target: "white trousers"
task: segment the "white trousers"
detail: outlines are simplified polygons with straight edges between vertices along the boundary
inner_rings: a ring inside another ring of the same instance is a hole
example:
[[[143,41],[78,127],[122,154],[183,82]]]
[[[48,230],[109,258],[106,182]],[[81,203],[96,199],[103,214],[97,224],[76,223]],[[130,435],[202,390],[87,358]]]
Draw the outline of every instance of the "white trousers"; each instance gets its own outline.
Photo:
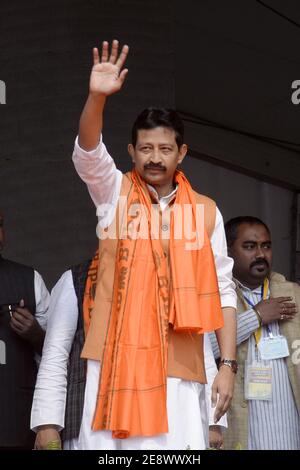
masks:
[[[175,450],[187,450],[185,449],[197,450],[206,449],[208,442],[208,417],[205,390],[205,385],[195,382],[185,381],[178,378],[167,377],[167,408],[169,432],[151,437],[134,437],[126,439],[113,439],[111,431],[92,431],[91,426],[96,404],[96,398],[99,381],[100,365],[99,361],[88,360],[87,373],[87,379],[84,404],[83,417],[79,437],[65,442],[64,447],[65,450]]]

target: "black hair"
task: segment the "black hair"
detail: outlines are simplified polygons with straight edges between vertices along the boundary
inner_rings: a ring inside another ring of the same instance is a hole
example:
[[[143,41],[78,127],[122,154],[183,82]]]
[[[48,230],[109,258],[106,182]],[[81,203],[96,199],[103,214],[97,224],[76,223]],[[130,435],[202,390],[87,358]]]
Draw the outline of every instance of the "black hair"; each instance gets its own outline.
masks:
[[[231,219],[226,222],[225,226],[225,230],[227,242],[228,247],[231,247],[236,240],[238,235],[238,229],[241,224],[246,223],[244,224],[255,225],[260,225],[264,226],[268,233],[270,234],[270,231],[267,225],[260,219],[256,217],[248,216],[240,216]]]
[[[184,126],[182,121],[179,115],[176,111],[172,109],[160,108],[155,108],[151,107],[145,109],[139,114],[134,123],[132,129],[132,144],[134,148],[136,146],[138,130],[143,129],[149,130],[158,127],[164,127],[175,131],[175,137],[178,148],[180,148],[184,142]]]

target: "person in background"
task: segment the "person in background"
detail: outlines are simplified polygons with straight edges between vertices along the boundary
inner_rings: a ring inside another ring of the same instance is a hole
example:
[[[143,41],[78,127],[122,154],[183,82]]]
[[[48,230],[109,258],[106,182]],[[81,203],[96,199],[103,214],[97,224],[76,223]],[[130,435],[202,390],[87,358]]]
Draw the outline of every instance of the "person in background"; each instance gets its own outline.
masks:
[[[34,434],[30,429],[30,413],[37,371],[36,356],[41,354],[47,321],[47,313],[50,297],[42,277],[34,269],[4,258],[0,255],[0,337],[2,354],[0,365],[0,449],[32,449],[34,442]],[[4,216],[0,212],[0,253],[4,248],[5,237],[4,230]]]
[[[287,281],[283,275],[272,271],[272,239],[270,231],[266,224],[258,218],[249,216],[240,216],[227,221],[225,227],[229,253],[234,260],[233,272],[238,295],[237,338],[237,356],[239,368],[234,395],[228,414],[228,430],[224,433],[225,449],[278,450],[300,449],[300,363],[299,354],[300,320],[299,314],[300,298],[300,288],[298,284]],[[215,357],[220,356],[216,340],[212,334],[211,339]]]

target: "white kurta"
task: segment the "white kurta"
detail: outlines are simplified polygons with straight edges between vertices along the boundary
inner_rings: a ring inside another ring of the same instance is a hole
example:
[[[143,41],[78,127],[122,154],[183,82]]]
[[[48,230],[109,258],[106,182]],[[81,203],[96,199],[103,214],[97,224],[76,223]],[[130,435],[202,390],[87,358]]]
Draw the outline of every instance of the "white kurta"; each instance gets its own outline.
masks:
[[[34,271],[34,286],[35,298],[36,308],[35,317],[37,321],[43,330],[46,330],[47,324],[48,313],[48,309],[50,301],[50,295],[42,277],[37,271]]]
[[[207,438],[207,418],[212,425],[214,409],[210,407],[211,393],[211,386],[217,371],[208,335],[204,335],[204,350],[205,366],[208,384],[204,385],[197,383],[169,377],[167,381],[167,401],[169,428],[170,433],[150,438],[132,438],[124,440],[116,440],[111,438],[111,432],[105,431],[94,432],[90,429],[94,410],[100,370],[100,362],[88,360],[87,380],[84,404],[83,419],[79,438],[65,442],[65,449],[185,449],[189,446],[190,449],[201,449],[206,446]],[[74,289],[71,270],[65,272],[52,290],[50,303],[48,324],[42,357],[34,395],[31,418],[31,428],[35,430],[40,425],[51,424],[57,426],[60,431],[64,426],[64,422],[67,386],[67,367],[69,355],[76,330],[78,317],[78,306],[76,294]],[[226,419],[222,418],[219,424],[226,427]]]
[[[123,440],[112,439],[110,431],[91,431],[91,425],[94,412],[100,371],[100,362],[88,360],[87,375],[83,417],[79,437],[65,443],[66,449],[121,449],[125,450],[130,449],[204,449],[208,443],[208,423],[213,424],[213,410],[210,405],[212,383],[217,371],[209,339],[205,334],[204,349],[205,365],[208,382],[206,385],[170,377],[167,378],[167,402],[169,433],[151,437],[136,437]],[[62,277],[52,291],[48,328],[33,403],[31,422],[32,430],[43,424],[53,424],[63,429],[66,394],[66,377],[68,357],[76,329],[78,312],[77,302],[70,271],[67,271]],[[76,169],[83,180],[87,183],[91,196],[97,207],[101,204],[109,204],[110,208],[99,222],[102,227],[107,227],[113,220],[121,187],[122,174],[115,166],[102,141],[94,151],[86,152],[80,149],[76,140],[73,158]],[[227,249],[222,216],[217,209],[215,227],[211,239],[217,272],[222,307],[236,307],[235,285],[232,281],[232,259],[227,256]],[[171,194],[159,200],[162,210],[168,205]],[[223,418],[218,424],[227,425]]]

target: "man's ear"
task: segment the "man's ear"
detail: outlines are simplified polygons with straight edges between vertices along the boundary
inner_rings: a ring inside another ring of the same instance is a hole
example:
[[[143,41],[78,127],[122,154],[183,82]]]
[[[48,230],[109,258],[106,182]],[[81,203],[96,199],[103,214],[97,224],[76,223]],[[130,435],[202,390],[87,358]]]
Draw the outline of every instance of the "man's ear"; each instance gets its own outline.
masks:
[[[179,155],[178,164],[181,164],[187,153],[188,148],[186,144],[184,144],[180,147],[179,151]]]
[[[128,147],[127,147],[129,155],[130,155],[133,163],[135,163],[135,150],[133,145],[132,144],[128,144]]]

